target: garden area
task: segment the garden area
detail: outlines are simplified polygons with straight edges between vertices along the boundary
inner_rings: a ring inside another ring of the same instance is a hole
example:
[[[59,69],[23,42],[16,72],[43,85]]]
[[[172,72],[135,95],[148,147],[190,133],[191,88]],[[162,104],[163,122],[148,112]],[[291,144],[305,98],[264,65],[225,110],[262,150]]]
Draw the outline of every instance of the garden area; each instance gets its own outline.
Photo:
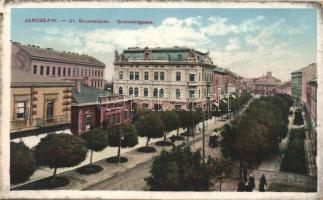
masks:
[[[302,128],[298,129],[292,129],[290,132],[290,137],[289,141],[288,146],[284,155],[284,157],[280,167],[281,171],[292,172],[294,173],[305,174],[307,173],[305,155],[304,143],[305,135],[305,130]]]

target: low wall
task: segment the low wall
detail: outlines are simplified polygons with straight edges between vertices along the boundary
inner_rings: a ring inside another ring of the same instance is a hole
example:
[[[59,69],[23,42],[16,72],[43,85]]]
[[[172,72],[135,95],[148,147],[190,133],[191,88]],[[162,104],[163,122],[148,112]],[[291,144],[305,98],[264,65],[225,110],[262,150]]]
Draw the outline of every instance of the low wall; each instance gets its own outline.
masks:
[[[256,180],[259,180],[263,173],[265,175],[267,182],[271,182],[284,184],[289,185],[295,185],[310,188],[316,190],[317,186],[317,178],[313,176],[302,175],[293,173],[285,172],[268,171],[264,170],[256,170],[250,169],[248,170],[249,174],[252,173]]]

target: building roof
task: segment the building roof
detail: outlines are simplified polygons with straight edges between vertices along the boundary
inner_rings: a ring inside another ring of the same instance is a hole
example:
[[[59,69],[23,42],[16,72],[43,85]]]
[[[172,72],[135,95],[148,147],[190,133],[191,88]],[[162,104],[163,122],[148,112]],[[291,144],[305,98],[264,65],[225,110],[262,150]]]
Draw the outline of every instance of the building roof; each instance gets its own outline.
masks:
[[[19,87],[29,86],[27,87],[34,86],[46,86],[44,87],[53,86],[72,86],[73,83],[68,81],[64,81],[57,79],[45,76],[38,75],[32,74],[28,72],[19,69],[13,68],[11,70],[11,86],[17,86],[15,87],[21,86]]]
[[[158,60],[177,61],[187,61],[190,52],[193,52],[196,56],[197,61],[199,62],[203,62],[212,63],[212,60],[209,58],[208,53],[203,53],[199,51],[189,48],[184,47],[180,47],[174,46],[176,47],[160,48],[162,47],[152,48],[147,48],[131,47],[123,51],[121,55],[121,61],[136,60],[144,60],[144,54],[145,50],[150,52],[150,56],[149,60]]]
[[[88,55],[69,52],[64,52],[56,51],[50,48],[40,48],[39,46],[31,45],[23,45],[17,42],[13,42],[13,44],[17,45],[19,47],[29,54],[30,56],[35,58],[52,60],[70,63],[74,63],[83,64],[91,66],[101,67],[105,68],[105,64],[93,57]]]
[[[102,90],[91,87],[85,85],[80,83],[80,92],[78,92],[77,93],[75,85],[72,89],[72,93],[73,103],[82,105],[87,104],[97,104],[98,102],[98,97],[102,95],[107,95],[107,91]]]
[[[291,81],[290,80],[285,82],[284,82],[279,85],[279,88],[282,88],[291,87]]]
[[[216,72],[224,74],[227,72],[222,68],[216,66],[214,69],[214,72]]]
[[[318,77],[314,78],[308,81],[310,85],[311,84],[317,84],[317,82],[318,78],[316,78]]]
[[[291,72],[291,74],[301,73],[307,68],[311,67],[315,67],[316,65],[316,63],[312,63],[307,66],[295,71]]]

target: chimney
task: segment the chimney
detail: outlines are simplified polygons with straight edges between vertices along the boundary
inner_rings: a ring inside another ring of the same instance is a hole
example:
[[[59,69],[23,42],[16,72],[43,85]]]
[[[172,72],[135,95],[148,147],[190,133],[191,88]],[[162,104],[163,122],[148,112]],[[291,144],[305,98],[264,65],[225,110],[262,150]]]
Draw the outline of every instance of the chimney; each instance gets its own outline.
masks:
[[[81,92],[81,82],[80,81],[76,81],[75,84],[76,92],[79,93]]]

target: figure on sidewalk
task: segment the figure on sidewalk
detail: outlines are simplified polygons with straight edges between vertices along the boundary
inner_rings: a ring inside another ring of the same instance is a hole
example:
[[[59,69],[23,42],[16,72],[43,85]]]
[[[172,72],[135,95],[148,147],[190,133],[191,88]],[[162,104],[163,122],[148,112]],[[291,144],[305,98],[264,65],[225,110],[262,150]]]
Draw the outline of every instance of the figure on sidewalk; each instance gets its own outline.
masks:
[[[255,187],[255,180],[253,176],[253,174],[250,174],[247,186],[247,191],[252,192]]]
[[[267,188],[267,184],[266,179],[264,175],[265,174],[263,174],[260,179],[259,184],[259,192],[265,192]]]
[[[245,183],[242,178],[241,180],[240,178],[239,184],[238,182],[238,187],[237,191],[240,192],[244,192],[245,190]]]

